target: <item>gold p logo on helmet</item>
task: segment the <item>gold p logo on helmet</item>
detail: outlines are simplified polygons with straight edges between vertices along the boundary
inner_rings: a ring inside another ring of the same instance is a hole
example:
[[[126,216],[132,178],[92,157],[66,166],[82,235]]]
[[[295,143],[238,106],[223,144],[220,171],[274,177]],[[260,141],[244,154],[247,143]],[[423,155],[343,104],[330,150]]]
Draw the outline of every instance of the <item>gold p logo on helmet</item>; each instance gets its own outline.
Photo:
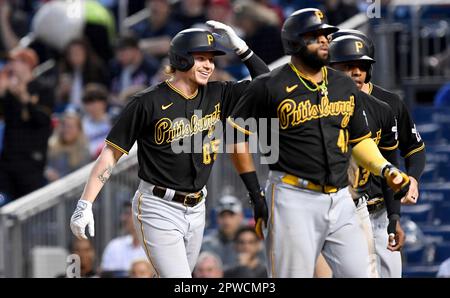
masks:
[[[364,45],[363,43],[359,41],[355,41],[355,44],[356,50],[359,54],[360,50],[361,49],[365,46]]]
[[[315,14],[319,21],[320,22],[322,22],[322,20],[324,17],[323,13],[319,10],[315,11]]]
[[[207,35],[208,45],[211,45],[214,41],[214,37],[210,34]]]

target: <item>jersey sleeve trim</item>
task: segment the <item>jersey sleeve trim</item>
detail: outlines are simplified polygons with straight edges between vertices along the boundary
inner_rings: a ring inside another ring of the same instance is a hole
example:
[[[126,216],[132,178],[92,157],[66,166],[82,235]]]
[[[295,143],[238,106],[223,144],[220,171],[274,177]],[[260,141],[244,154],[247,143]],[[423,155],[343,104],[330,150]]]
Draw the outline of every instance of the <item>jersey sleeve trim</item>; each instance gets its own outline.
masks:
[[[247,134],[245,135],[250,135],[253,133],[241,127],[231,120],[231,117],[228,117],[227,120],[228,123],[234,128],[242,133]]]
[[[384,147],[380,146],[379,148],[383,150],[390,151],[394,150],[398,148],[399,143],[398,140],[394,146],[386,147]]]
[[[424,149],[425,148],[425,144],[422,144],[421,146],[415,149],[414,149],[405,155],[404,158],[406,158]]]
[[[372,133],[370,132],[365,135],[359,138],[354,139],[347,141],[350,143],[357,143],[364,139],[368,138],[370,137]]]
[[[105,143],[116,149],[121,152],[127,155],[130,153],[119,146],[106,139],[105,138]]]

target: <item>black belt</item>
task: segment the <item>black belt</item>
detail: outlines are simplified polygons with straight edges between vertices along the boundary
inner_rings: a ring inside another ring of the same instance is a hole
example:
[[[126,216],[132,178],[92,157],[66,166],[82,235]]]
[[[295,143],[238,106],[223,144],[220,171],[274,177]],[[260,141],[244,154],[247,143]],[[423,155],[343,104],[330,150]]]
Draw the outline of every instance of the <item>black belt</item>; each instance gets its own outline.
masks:
[[[172,201],[174,201],[182,204],[185,206],[192,207],[196,205],[202,201],[204,195],[202,190],[199,191],[194,193],[181,192],[177,191],[176,191],[172,199]],[[156,197],[164,198],[166,194],[167,188],[162,187],[158,186],[154,186],[153,191],[153,195],[158,196]]]
[[[378,198],[370,200],[367,203],[367,207],[370,214],[373,213],[377,212],[385,207],[385,203],[384,198]]]

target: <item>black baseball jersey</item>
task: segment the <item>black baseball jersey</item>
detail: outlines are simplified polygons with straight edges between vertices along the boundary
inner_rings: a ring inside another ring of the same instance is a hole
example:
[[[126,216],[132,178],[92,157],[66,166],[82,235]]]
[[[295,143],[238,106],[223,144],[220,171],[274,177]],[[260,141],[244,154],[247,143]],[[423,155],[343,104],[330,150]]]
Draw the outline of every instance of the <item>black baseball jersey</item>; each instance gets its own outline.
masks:
[[[222,133],[222,125],[221,121],[227,117],[250,81],[232,82],[210,82],[205,86],[199,86],[198,91],[191,97],[186,97],[167,80],[145,90],[135,95],[124,109],[106,139],[106,143],[124,153],[128,153],[136,140],[138,144],[139,177],[144,180],[153,184],[174,189],[180,191],[192,192],[200,190],[206,183],[220,147],[222,146],[220,137]],[[173,145],[184,148],[184,152],[174,151]]]
[[[363,113],[365,113],[367,118],[372,137],[374,141],[384,156],[389,155],[391,160],[388,161],[396,165],[395,154],[383,154],[387,151],[395,150],[398,146],[398,142],[396,138],[397,129],[395,119],[391,108],[385,103],[363,92],[360,92],[360,98],[363,102],[364,109]],[[364,195],[368,195],[369,198],[383,197],[381,182],[381,178],[373,175],[366,169],[356,165],[353,159],[349,168],[349,182],[351,186],[351,193],[353,198],[355,199]]]
[[[300,74],[293,65],[289,63],[275,69],[269,73],[260,76],[252,82],[233,111],[229,121],[241,133],[251,133],[244,127],[239,127],[239,118],[246,119],[253,117],[257,119],[266,118],[278,118],[279,128],[279,158],[277,162],[269,165],[269,169],[286,172],[322,185],[332,185],[338,187],[344,187],[348,185],[347,172],[351,151],[348,145],[371,136],[359,97],[359,91],[353,81],[347,76],[327,67],[322,68],[324,81],[316,85]]]
[[[425,155],[425,150],[424,152],[425,145],[421,138],[419,133],[417,130],[412,118],[404,101],[396,94],[388,91],[376,85],[370,83],[369,90],[370,94],[378,99],[387,103],[392,109],[397,122],[398,132],[397,132],[399,144],[399,148],[401,156],[406,159],[418,154]],[[423,157],[423,165],[416,167],[415,171],[410,171],[407,166],[408,174],[418,179],[423,171],[425,157]]]

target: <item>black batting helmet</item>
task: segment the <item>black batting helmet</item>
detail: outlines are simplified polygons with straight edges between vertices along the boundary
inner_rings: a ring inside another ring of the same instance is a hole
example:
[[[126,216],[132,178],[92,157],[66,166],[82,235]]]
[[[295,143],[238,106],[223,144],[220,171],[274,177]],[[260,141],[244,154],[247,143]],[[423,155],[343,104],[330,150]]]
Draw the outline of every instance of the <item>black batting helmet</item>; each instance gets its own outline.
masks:
[[[375,59],[375,48],[372,40],[366,35],[362,32],[358,30],[352,29],[340,29],[340,30],[331,34],[331,40],[338,38],[338,37],[351,35],[354,36],[361,38],[367,46],[369,51],[369,56],[374,59]]]
[[[358,37],[351,35],[345,35],[332,40],[329,47],[330,64],[343,62],[358,61],[362,61],[366,62],[369,66],[365,82],[366,83],[370,81],[371,75],[372,64],[375,63],[375,60],[369,56],[369,49],[364,40]]]
[[[188,71],[194,64],[194,59],[191,53],[200,52],[210,52],[217,56],[226,54],[226,52],[220,48],[216,42],[214,34],[209,31],[202,29],[186,29],[175,35],[171,41],[169,53],[169,57],[170,65],[177,70],[182,71]]]
[[[305,9],[297,10],[286,19],[282,27],[281,35],[284,51],[286,55],[294,55],[299,53],[302,48],[306,46],[305,42],[301,36],[307,33],[320,31],[326,36],[338,30],[338,28],[327,24],[327,20],[324,14],[319,9],[311,8],[307,8]]]

